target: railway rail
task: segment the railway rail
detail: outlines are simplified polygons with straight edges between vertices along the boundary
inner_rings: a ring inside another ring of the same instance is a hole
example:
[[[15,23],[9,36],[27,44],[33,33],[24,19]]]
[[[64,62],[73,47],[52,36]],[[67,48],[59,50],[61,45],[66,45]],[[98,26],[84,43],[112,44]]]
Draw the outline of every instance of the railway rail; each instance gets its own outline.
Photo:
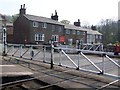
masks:
[[[31,61],[19,58],[19,63],[14,63],[16,62],[18,58],[12,57],[11,58],[7,57],[3,57],[3,59],[7,62],[14,64],[18,64],[23,66],[27,68],[28,68],[28,61],[30,65],[29,69],[33,70],[34,72],[34,74],[30,76],[31,77],[26,79],[15,81],[10,82],[2,84],[1,85],[3,90],[7,90],[11,89],[12,90],[12,87],[19,88],[23,90],[29,90],[31,85],[27,85],[26,83],[33,83],[37,80],[38,81],[36,87],[33,88],[36,89],[47,90],[47,88],[51,88],[51,90],[56,90],[56,87],[59,90],[75,88],[91,88],[95,90],[99,90],[108,88],[112,88],[119,89],[120,87],[120,85],[118,83],[119,79],[111,79],[107,77],[102,76],[95,74],[89,73],[91,72],[86,72],[80,71],[70,68],[56,66],[55,65],[53,69],[50,69],[50,65],[42,62],[34,61],[31,60]],[[40,85],[40,81],[41,83],[45,85],[41,85],[42,86],[38,88],[38,85]]]

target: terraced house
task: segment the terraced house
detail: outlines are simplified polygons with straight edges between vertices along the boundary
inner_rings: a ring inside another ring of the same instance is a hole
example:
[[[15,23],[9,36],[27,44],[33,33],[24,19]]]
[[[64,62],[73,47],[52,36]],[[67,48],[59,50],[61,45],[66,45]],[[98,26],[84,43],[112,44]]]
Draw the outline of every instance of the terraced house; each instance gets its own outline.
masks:
[[[46,44],[50,43],[51,40],[55,42],[53,43],[65,44],[70,45],[75,44],[79,42],[83,43],[87,43],[87,30],[84,29],[80,27],[80,20],[79,20],[76,22],[74,22],[74,25],[68,24],[70,25],[66,25],[64,24],[59,22],[58,19],[58,15],[56,10],[54,16],[52,13],[51,18],[49,18],[38,16],[26,14],[26,12],[25,3],[22,7],[22,4],[19,12],[19,16],[15,22],[14,21],[13,28],[14,26],[13,33],[14,43],[27,44]]]
[[[69,45],[77,45],[79,43],[86,43],[87,42],[86,38],[87,40],[86,36],[87,38],[87,31],[83,30],[81,27],[69,24],[67,25],[65,25],[65,33],[66,41],[65,42]],[[78,20],[78,22],[79,22],[79,21]]]

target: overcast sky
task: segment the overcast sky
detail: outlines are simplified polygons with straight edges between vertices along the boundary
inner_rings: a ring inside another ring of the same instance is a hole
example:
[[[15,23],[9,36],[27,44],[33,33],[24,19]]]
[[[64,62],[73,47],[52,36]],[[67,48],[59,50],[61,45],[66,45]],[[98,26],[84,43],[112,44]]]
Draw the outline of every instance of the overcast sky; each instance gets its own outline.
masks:
[[[0,13],[3,14],[12,15],[17,14],[19,13],[20,5],[22,4],[26,4],[26,10],[27,14],[37,15],[38,16],[51,17],[51,13],[54,13],[55,10],[57,10],[59,17],[59,21],[63,20],[64,19],[69,20],[72,25],[74,21],[77,21],[77,19],[80,19],[82,25],[88,24],[91,25],[93,24],[94,25],[98,24],[101,19],[110,19],[108,18],[117,19],[118,17],[118,4],[119,0],[0,0]]]

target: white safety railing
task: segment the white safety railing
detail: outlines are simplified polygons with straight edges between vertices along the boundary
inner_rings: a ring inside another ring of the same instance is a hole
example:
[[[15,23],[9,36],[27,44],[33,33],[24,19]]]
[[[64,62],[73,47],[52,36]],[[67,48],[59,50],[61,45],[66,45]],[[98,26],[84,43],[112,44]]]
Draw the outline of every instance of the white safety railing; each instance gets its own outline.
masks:
[[[102,70],[93,62],[85,55],[81,52],[81,55],[88,61],[99,71],[102,73]]]
[[[111,58],[105,54],[104,53],[100,53],[103,54],[101,58],[101,61],[99,63],[93,62],[95,61],[91,59],[86,55],[85,55],[81,49],[71,48],[54,47],[52,43],[52,45],[22,45],[14,44],[10,44],[12,45],[8,45],[8,49],[6,53],[9,55],[14,56],[18,56],[16,57],[27,59],[37,61],[35,60],[40,61],[42,61],[48,63],[50,63],[51,66],[49,67],[52,69],[55,63],[56,64],[57,64],[61,66],[64,66],[76,68],[77,70],[81,70],[85,71],[94,72],[100,74],[107,74],[106,66],[107,67],[106,63],[109,61],[112,63],[113,63],[113,65],[118,67],[119,69],[120,67],[120,65]],[[100,48],[100,45],[96,47],[97,50],[99,46]],[[70,52],[71,54],[68,53]],[[106,59],[107,57],[107,61]]]
[[[40,57],[41,57],[41,60],[42,58],[44,63],[46,59],[46,54],[45,56],[46,52],[46,49],[51,47],[49,46],[51,45],[24,45],[26,46],[22,45],[18,44],[20,45],[16,44],[13,44],[15,45],[8,45],[8,52],[7,50],[6,54],[19,57],[22,58],[31,59],[31,60],[36,58],[37,56]],[[36,48],[38,49],[33,49]]]
[[[61,50],[64,55],[73,63],[76,68],[80,67],[67,55],[63,50]]]
[[[104,56],[109,60],[119,68],[120,68],[120,65],[117,63],[107,55]]]
[[[76,69],[78,70],[80,69],[85,71],[90,71],[91,72],[99,73],[102,74],[104,72],[91,60],[84,54],[79,49],[70,49],[70,48],[57,48],[55,47],[54,49],[60,50],[59,54],[60,53],[60,60],[59,61],[60,61],[60,66],[62,62],[61,62],[62,60],[61,60],[61,51],[68,58],[68,60],[70,60],[70,62],[72,62],[73,65],[75,66]],[[80,57],[80,55],[84,57],[88,62],[89,63],[98,70],[97,71],[94,71],[94,70],[83,69],[82,67],[80,67],[80,60],[81,58]],[[75,60],[72,59],[65,51],[66,51],[68,52],[68,50],[72,51],[73,53],[75,52],[77,54],[77,52],[79,57],[78,57],[78,61],[76,63]],[[76,64],[77,63],[77,64]]]

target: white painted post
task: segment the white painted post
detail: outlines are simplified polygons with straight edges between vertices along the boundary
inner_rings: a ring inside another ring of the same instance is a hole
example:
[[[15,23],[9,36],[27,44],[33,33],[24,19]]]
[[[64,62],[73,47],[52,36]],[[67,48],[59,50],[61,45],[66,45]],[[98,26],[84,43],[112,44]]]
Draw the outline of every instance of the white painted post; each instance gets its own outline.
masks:
[[[46,48],[47,47],[43,46],[43,62],[47,61],[46,60]]]
[[[14,44],[12,47],[12,53],[13,51],[12,56],[14,56]]]
[[[53,59],[54,50],[53,41],[51,41],[51,64],[50,69],[53,69],[53,61],[54,57]]]
[[[62,60],[62,52],[60,48],[59,55],[59,66],[62,66],[61,62]]]
[[[20,47],[20,58],[22,58],[22,44]]]
[[[78,51],[78,66],[77,70],[79,70],[80,64],[80,52],[82,51]]]
[[[102,56],[102,74],[106,73],[105,72],[105,55],[107,54],[103,53]]]
[[[30,49],[30,53],[31,61],[33,59],[34,55],[33,47],[31,45]]]

